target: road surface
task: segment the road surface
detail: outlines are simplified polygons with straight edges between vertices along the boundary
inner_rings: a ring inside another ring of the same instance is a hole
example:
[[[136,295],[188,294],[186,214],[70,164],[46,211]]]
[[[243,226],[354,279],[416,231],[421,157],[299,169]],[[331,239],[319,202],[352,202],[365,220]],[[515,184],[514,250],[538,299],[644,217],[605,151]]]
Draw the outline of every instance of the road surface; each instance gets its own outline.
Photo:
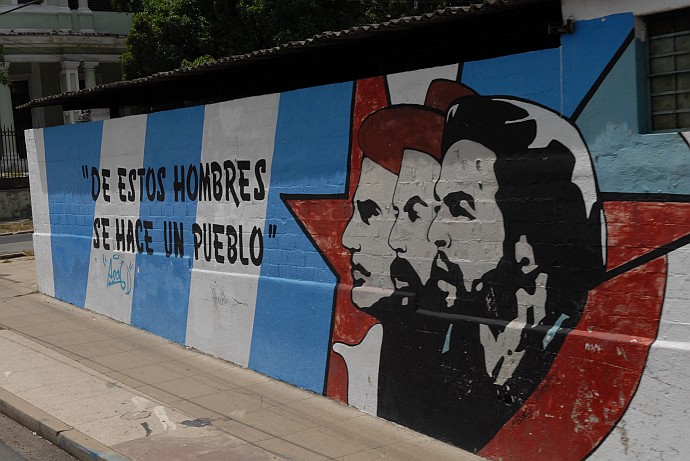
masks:
[[[28,251],[33,251],[33,233],[26,233],[24,234],[17,234],[4,236],[0,236],[0,255],[4,255],[14,253],[20,253]]]
[[[44,439],[30,431],[4,415],[0,413],[0,460],[5,461],[76,461],[76,459]]]

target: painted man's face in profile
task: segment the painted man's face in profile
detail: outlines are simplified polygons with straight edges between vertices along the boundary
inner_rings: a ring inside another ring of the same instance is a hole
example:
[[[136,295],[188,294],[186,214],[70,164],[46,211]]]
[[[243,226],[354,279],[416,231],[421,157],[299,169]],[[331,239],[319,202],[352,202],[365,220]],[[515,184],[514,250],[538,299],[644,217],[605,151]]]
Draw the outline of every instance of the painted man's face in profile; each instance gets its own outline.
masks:
[[[353,201],[353,214],[343,234],[342,244],[351,254],[351,267],[353,280],[352,301],[358,308],[369,308],[378,301],[391,295],[394,289],[390,274],[390,267],[396,255],[387,242],[395,219],[391,203],[397,176],[366,157],[362,161],[362,169],[357,189]]]
[[[484,324],[479,318],[479,341],[483,349],[486,372],[496,384],[503,385],[513,375],[525,353],[520,347],[524,329],[538,324],[545,317],[546,288],[547,275],[539,272],[530,243],[523,234],[515,245],[515,256],[521,264],[502,264],[505,231],[503,215],[495,199],[499,188],[494,168],[496,157],[495,153],[481,144],[467,140],[460,140],[449,148],[443,160],[440,177],[434,190],[441,203],[428,234],[438,247],[438,254],[435,260],[434,272],[439,289],[446,294],[446,307],[453,307],[458,313],[507,319],[505,326],[499,328],[496,324]],[[518,280],[533,280],[534,287],[528,293]],[[479,311],[472,311],[471,302],[482,307]]]
[[[439,288],[448,294],[447,303],[451,306],[455,298],[460,298],[462,294],[482,290],[481,280],[484,275],[496,268],[503,255],[503,244],[505,237],[505,232],[502,213],[496,201],[498,183],[494,170],[496,156],[494,152],[482,145],[469,140],[460,140],[452,145],[445,154],[442,164],[440,177],[435,186],[435,194],[441,204],[429,231],[429,240],[435,243],[438,248],[434,271],[440,274]],[[443,279],[452,283],[445,285]]]
[[[398,292],[413,294],[429,281],[432,265],[437,250],[433,241],[429,241],[428,232],[435,213],[434,189],[441,167],[437,160],[427,154],[412,150],[406,150],[403,155],[403,159],[393,198],[393,204],[397,218],[391,232],[389,243],[398,255],[392,269],[392,276]]]

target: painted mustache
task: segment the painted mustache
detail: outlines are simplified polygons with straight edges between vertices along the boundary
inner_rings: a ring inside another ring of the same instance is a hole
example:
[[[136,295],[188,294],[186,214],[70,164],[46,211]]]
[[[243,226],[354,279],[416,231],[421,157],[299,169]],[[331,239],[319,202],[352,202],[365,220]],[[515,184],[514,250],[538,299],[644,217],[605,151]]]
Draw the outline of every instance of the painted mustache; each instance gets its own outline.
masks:
[[[431,272],[430,279],[437,282],[442,281],[457,286],[458,291],[459,289],[458,297],[460,297],[467,294],[463,283],[463,272],[457,264],[451,262],[448,257],[444,252],[439,250],[433,261]],[[474,285],[471,291],[474,291]]]
[[[365,267],[358,263],[355,263],[351,257],[351,270],[353,278],[353,287],[361,287],[365,283],[367,278],[371,277],[371,273]]]
[[[421,283],[420,278],[410,263],[406,260],[396,256],[396,257],[391,264],[390,271],[392,280],[396,290],[396,294],[400,296],[413,296],[417,291]]]

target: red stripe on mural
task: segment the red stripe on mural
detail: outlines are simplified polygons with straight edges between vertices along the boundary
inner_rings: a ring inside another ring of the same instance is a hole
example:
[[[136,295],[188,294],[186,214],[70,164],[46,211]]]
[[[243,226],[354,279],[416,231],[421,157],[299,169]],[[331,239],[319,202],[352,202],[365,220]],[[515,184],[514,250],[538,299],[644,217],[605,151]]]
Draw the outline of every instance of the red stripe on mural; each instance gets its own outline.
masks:
[[[607,269],[610,270],[646,253],[670,243],[677,239],[690,234],[690,225],[687,218],[690,214],[690,203],[648,202],[605,202],[604,207],[607,224],[608,236],[608,248]]]

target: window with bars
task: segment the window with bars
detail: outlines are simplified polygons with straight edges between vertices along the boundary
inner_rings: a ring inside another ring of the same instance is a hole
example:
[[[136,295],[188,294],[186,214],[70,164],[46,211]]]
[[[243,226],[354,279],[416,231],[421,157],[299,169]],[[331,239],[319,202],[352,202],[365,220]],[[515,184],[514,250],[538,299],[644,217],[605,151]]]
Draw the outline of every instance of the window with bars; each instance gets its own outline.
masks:
[[[686,10],[680,12],[650,17],[647,22],[647,27],[649,43],[649,78],[651,101],[651,124],[653,130],[674,130],[690,128],[690,11]]]

